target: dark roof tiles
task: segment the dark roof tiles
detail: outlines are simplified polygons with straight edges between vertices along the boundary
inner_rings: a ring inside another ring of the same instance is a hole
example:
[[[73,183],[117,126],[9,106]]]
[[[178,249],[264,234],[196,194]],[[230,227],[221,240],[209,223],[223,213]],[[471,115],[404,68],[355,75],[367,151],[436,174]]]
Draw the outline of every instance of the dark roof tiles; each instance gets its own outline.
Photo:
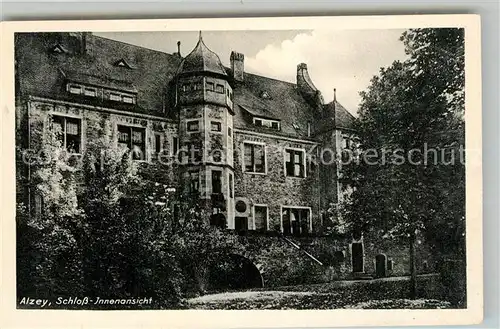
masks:
[[[178,72],[180,74],[209,73],[226,76],[226,72],[224,67],[221,62],[217,54],[210,50],[204,43],[200,32],[199,40],[194,49],[185,57],[180,66]]]
[[[194,50],[184,60],[177,54],[169,54],[88,34],[87,44],[88,53],[83,55],[62,53],[56,54],[50,52],[51,47],[61,42],[55,33],[24,33],[16,37],[16,50],[17,70],[20,77],[20,89],[23,94],[85,103],[97,106],[109,105],[132,111],[161,116],[174,113],[173,103],[169,102],[175,92],[172,82],[180,68],[185,73],[200,71],[227,77],[233,86],[234,99],[234,127],[243,129],[259,131],[260,128],[253,125],[253,116],[280,120],[281,130],[272,132],[275,134],[308,139],[308,125],[331,125],[334,117],[338,128],[349,129],[354,121],[354,117],[338,102],[327,104],[319,108],[303,97],[299,92],[296,84],[244,72],[243,82],[236,82],[231,79],[231,70],[222,66],[219,57],[205,46],[201,38]],[[64,81],[75,81],[137,93],[137,104],[121,106],[117,103],[69,94],[64,87]],[[125,60],[133,69],[115,66],[116,61]],[[60,45],[64,47],[70,47],[65,44]]]

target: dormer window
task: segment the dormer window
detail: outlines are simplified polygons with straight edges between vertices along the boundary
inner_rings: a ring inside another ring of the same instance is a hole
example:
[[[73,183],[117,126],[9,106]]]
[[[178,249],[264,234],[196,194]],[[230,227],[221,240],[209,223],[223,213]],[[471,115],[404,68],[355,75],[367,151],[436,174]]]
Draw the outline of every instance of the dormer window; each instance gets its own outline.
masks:
[[[130,96],[125,96],[125,94],[122,98],[123,102],[126,103],[133,104],[134,102],[134,98]]]
[[[132,65],[131,67],[124,59],[121,59],[117,61],[114,64],[114,66],[121,67],[129,69],[132,69]]]
[[[109,95],[109,100],[113,101],[126,103],[131,104],[135,104],[135,100],[136,100],[135,96],[131,95],[129,95],[117,92],[110,92]]]
[[[58,54],[65,53],[67,53],[67,51],[64,47],[59,44],[54,45],[51,49],[50,47],[50,52]]]
[[[255,126],[260,126],[268,128],[271,128],[275,130],[280,130],[280,123],[278,120],[266,119],[258,118],[254,118],[254,122],[253,120]]]
[[[69,92],[73,94],[81,94],[82,92],[82,87],[78,85],[69,85]]]
[[[119,94],[114,93],[110,93],[110,100],[115,101],[121,101],[121,95]]]
[[[96,97],[97,93],[95,88],[91,88],[85,87],[84,91],[84,95],[87,96],[92,97]]]
[[[261,98],[265,99],[269,99],[271,98],[268,92],[267,91],[263,91],[260,96],[261,96]]]

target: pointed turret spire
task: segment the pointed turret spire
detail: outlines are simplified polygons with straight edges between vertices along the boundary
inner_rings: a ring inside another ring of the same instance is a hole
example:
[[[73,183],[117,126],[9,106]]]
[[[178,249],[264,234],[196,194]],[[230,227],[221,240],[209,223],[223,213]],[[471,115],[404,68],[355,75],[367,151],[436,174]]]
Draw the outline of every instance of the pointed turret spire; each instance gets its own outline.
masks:
[[[202,31],[200,29],[199,34],[199,39],[195,47],[185,58],[179,67],[178,74],[192,74],[196,73],[207,72],[223,76],[227,76],[225,69],[220,60],[218,56],[205,45],[203,39],[202,35]]]

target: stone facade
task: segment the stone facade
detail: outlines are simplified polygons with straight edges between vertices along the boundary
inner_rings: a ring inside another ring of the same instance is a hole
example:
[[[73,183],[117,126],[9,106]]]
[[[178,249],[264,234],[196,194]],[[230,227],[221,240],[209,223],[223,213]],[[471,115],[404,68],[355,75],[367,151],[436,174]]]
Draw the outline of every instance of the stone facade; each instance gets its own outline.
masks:
[[[216,54],[208,49],[201,38],[193,51],[183,59],[179,53],[167,54],[94,36],[88,33],[35,33],[16,36],[16,121],[18,147],[39,150],[41,137],[34,134],[50,129],[49,118],[60,117],[68,141],[76,142],[74,153],[82,156],[90,143],[105,134],[113,143],[140,151],[136,160],[153,164],[161,156],[181,161],[168,174],[186,193],[194,190],[212,212],[211,222],[231,230],[262,234],[256,248],[249,245],[253,259],[262,272],[273,273],[273,248],[280,250],[284,258],[302,259],[306,270],[311,262],[315,269],[319,264],[303,252],[322,257],[322,270],[310,272],[333,277],[349,277],[353,271],[352,238],[322,237],[324,211],[342,201],[343,187],[338,183],[339,167],[335,160],[352,138],[352,116],[336,99],[327,105],[309,76],[306,63],[297,65],[297,80],[295,84],[246,73],[244,69],[244,54],[231,53],[231,68],[224,67]],[[385,275],[405,274],[409,271],[407,250],[397,245],[389,245],[365,236],[363,243],[362,271],[376,275],[375,255],[386,254],[385,262],[392,260],[393,267]],[[19,161],[18,180],[29,175],[29,169]],[[18,183],[18,192],[31,200],[33,196]],[[282,238],[282,234],[295,241],[302,251]],[[430,259],[425,270],[432,270]]]

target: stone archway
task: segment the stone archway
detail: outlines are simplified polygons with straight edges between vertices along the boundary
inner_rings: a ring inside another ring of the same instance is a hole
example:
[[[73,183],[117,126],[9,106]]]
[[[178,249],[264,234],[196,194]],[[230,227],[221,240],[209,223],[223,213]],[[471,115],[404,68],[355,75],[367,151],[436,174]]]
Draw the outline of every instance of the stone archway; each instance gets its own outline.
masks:
[[[260,288],[264,287],[264,281],[259,267],[252,262],[248,257],[233,253],[222,256],[212,263],[209,269],[209,285],[211,290],[216,290],[220,291],[227,290],[238,290],[254,288]]]

